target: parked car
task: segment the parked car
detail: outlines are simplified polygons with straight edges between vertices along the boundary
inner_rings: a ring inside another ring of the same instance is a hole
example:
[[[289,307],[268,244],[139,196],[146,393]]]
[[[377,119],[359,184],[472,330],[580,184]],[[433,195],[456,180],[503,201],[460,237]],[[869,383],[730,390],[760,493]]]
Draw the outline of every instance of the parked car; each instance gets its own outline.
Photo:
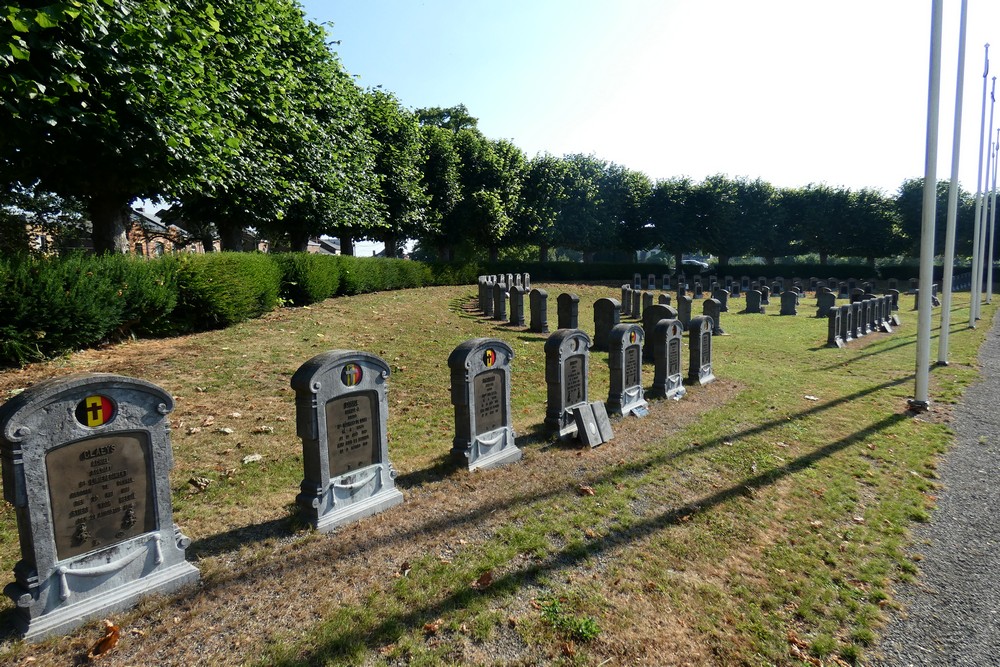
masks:
[[[695,267],[706,270],[710,268],[708,263],[693,259],[685,259],[680,263],[684,266]]]

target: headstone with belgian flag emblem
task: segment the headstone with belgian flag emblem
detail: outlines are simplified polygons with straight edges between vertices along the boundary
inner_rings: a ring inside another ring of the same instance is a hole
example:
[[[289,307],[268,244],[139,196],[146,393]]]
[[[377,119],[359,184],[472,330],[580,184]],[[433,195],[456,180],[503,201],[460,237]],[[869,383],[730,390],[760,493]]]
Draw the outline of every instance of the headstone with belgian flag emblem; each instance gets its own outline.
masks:
[[[607,411],[612,414],[644,416],[648,413],[648,405],[644,396],[642,380],[642,350],[645,337],[643,328],[637,324],[619,324],[612,328],[609,338],[609,363],[611,374]]]
[[[29,388],[0,407],[0,457],[2,461],[4,498],[14,506],[20,538],[22,559],[14,568],[15,581],[4,589],[14,602],[13,625],[29,642],[65,632],[83,623],[131,606],[144,595],[170,592],[199,579],[198,570],[184,559],[189,541],[173,522],[169,476],[172,460],[168,418],[175,401],[164,389],[146,381],[113,374],[81,373],[49,380]]]
[[[519,460],[523,453],[516,447],[511,411],[511,374],[510,363],[514,355],[513,349],[500,339],[478,338],[466,341],[455,348],[447,360],[451,373],[451,396],[455,417],[455,436],[453,440],[452,454],[466,464],[469,470],[494,467]]]
[[[387,380],[391,371],[386,362],[374,354],[350,350],[333,350],[318,355],[303,364],[292,377],[291,384],[296,393],[296,427],[303,444],[304,477],[296,500],[307,519],[317,530],[324,532],[385,510],[403,501],[403,496],[394,484],[396,473],[389,460],[387,438]]]

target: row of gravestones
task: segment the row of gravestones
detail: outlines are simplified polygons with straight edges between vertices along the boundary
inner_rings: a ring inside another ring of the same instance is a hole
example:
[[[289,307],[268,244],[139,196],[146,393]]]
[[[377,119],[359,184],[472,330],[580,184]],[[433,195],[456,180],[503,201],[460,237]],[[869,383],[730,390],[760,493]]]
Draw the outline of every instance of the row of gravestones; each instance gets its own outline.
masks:
[[[109,374],[81,373],[39,383],[0,406],[0,453],[4,498],[14,506],[22,556],[4,593],[14,601],[13,625],[29,641],[41,640],[134,604],[141,596],[172,591],[200,579],[198,570],[184,559],[190,541],[173,521],[169,471],[172,466],[169,420],[175,402],[168,392],[144,380]],[[402,503],[387,445],[389,367],[383,359],[365,352],[338,350],[320,354],[303,364],[290,379],[296,396],[296,431],[302,441],[304,474],[296,502],[314,527],[324,532]],[[607,403],[588,401],[590,337],[578,328],[559,329],[546,340],[547,424],[562,438],[575,436],[592,447],[613,438],[608,413],[643,415],[648,407],[642,380],[642,360],[652,358],[656,370],[649,395],[679,398],[684,394],[680,358],[683,327],[675,318],[662,318],[653,326],[652,347],[639,324],[615,324],[609,334],[611,386]],[[513,427],[510,397],[512,348],[499,339],[477,338],[458,345],[448,359],[455,424],[452,453],[471,470],[520,460]],[[702,316],[691,321],[689,382],[702,384],[712,381],[712,322]]]
[[[846,343],[876,332],[892,333],[892,327],[902,324],[899,318],[893,311],[898,299],[898,291],[893,290],[893,294],[878,296],[867,294],[849,304],[837,305],[829,302],[829,298],[820,301],[817,317],[824,317],[819,313],[824,311],[828,321],[827,347],[844,347]]]
[[[709,275],[706,281],[701,274],[695,274],[691,280],[682,272],[675,275],[663,274],[658,280],[656,274],[643,275],[638,273],[634,274],[630,287],[636,290],[654,290],[673,291],[673,283],[694,291],[700,285],[704,289],[714,290],[717,286],[725,289],[734,295],[767,285],[776,295],[786,290],[786,278],[779,276],[769,280],[766,276],[760,276],[755,280],[746,275],[736,278],[730,275],[725,276],[720,282],[716,275]],[[871,279],[864,281],[853,279],[842,280],[832,277],[826,280],[812,276],[807,280],[794,276],[787,284],[789,288],[798,286],[801,291],[817,292],[821,287],[827,287],[833,290],[840,288],[838,293],[846,296],[850,291],[864,284],[866,291],[871,292],[875,281]],[[887,281],[887,289],[899,289],[899,280],[890,277]],[[915,278],[909,280],[909,294],[917,289],[919,282]]]

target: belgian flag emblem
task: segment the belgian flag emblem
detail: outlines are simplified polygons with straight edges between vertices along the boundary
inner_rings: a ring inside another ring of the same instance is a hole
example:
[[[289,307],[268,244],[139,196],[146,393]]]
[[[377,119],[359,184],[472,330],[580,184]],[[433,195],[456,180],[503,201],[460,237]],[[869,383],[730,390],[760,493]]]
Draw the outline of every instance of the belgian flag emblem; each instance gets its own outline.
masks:
[[[342,381],[344,385],[350,387],[357,386],[361,381],[363,377],[363,372],[361,367],[358,364],[350,363],[345,365],[342,371]]]
[[[487,349],[483,355],[483,362],[486,367],[491,367],[496,364],[497,359],[497,355],[494,349]]]
[[[99,395],[93,395],[87,397],[82,401],[78,405],[75,412],[76,419],[82,424],[89,427],[96,427],[101,426],[111,421],[115,415],[115,405],[109,398]]]
[[[637,339],[637,335],[634,329],[629,332],[629,343],[631,344],[635,344]]]

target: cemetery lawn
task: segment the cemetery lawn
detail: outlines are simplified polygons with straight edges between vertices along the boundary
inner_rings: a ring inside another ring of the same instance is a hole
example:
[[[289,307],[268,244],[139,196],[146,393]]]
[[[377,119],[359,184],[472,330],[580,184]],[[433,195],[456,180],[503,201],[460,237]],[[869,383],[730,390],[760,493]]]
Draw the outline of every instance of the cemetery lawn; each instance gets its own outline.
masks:
[[[951,444],[950,409],[977,375],[976,354],[995,307],[984,307],[982,326],[968,330],[968,295],[955,295],[950,365],[931,372],[932,411],[916,417],[904,411],[913,391],[916,317],[910,296],[901,299],[903,326],[853,342],[845,349],[826,349],[826,321],[814,319],[814,299],[804,298],[797,317],[737,314],[745,302],[732,298],[722,325],[730,335],[714,338],[716,383],[692,388],[682,401],[652,401],[650,416],[614,422],[615,439],[593,450],[553,442],[545,436],[544,338],[484,319],[474,312],[474,286],[420,289],[336,299],[306,308],[285,309],[226,330],[84,351],[48,363],[0,372],[0,400],[47,377],[82,371],[117,372],[155,382],[177,397],[171,420],[175,465],[172,475],[175,520],[192,541],[187,555],[203,573],[200,585],[115,616],[123,637],[104,665],[165,664],[261,665],[540,664],[594,665],[741,664],[854,664],[861,660],[893,605],[893,587],[918,576],[920,555],[907,539],[912,523],[929,520],[937,490],[935,463]],[[290,378],[299,365],[321,351],[340,348],[367,350],[389,362],[389,453],[405,503],[324,536],[306,528],[293,505],[303,471]],[[454,428],[446,357],[459,342],[481,336],[504,338],[513,348],[512,411],[524,460],[500,469],[469,473],[448,460]],[[97,623],[34,646],[12,639],[6,617],[12,603],[0,600],[0,663],[69,665],[102,634]],[[556,325],[555,296],[566,290],[580,295],[580,325],[593,336],[592,303],[601,296],[621,297],[617,288],[587,285],[542,285],[548,292],[550,327]],[[0,570],[9,582],[19,554],[13,509],[0,505]],[[591,353],[590,400],[607,398],[607,353]],[[643,366],[646,387],[654,369]]]

